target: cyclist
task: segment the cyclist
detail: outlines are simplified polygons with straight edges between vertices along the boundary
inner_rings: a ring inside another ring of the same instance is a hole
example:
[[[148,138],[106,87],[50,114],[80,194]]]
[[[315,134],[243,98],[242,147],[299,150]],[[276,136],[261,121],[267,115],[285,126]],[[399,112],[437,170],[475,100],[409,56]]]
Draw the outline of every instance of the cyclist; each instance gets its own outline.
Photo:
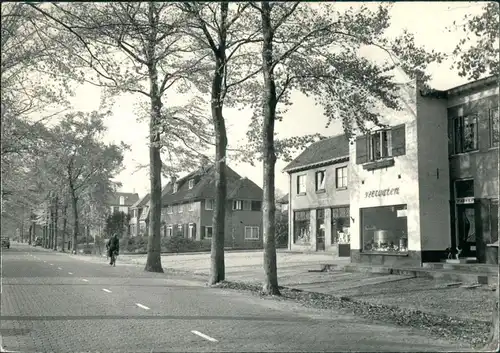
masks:
[[[110,257],[110,265],[111,265],[115,266],[116,260],[116,256],[120,255],[119,254],[119,241],[118,234],[114,233],[112,237],[108,240],[106,247],[107,249],[108,257]]]

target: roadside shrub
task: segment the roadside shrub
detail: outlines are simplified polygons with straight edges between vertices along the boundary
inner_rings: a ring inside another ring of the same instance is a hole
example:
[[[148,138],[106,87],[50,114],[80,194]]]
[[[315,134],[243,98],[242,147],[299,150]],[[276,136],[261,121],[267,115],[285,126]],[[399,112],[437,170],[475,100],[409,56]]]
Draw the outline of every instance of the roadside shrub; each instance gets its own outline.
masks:
[[[171,252],[175,253],[184,252],[209,251],[211,244],[210,240],[202,240],[200,241],[187,238],[177,235],[176,236],[164,238],[161,239],[162,251],[167,252]]]

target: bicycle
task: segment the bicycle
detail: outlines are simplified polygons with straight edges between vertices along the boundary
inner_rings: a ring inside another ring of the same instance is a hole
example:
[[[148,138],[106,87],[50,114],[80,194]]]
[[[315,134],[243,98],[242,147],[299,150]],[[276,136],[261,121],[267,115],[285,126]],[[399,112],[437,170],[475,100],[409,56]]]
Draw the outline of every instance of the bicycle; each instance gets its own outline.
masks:
[[[111,253],[111,259],[110,266],[111,264],[114,268],[116,265],[116,259],[118,255],[118,250],[117,252],[116,250]]]

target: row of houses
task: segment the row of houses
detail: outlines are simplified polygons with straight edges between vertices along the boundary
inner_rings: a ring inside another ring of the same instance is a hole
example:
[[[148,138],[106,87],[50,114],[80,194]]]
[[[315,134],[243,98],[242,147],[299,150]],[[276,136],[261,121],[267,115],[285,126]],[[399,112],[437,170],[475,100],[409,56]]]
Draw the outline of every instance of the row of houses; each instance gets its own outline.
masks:
[[[215,192],[215,169],[211,166],[204,166],[180,179],[171,179],[162,190],[161,235],[167,237],[178,235],[195,240],[211,239],[213,234],[212,216],[213,216]],[[262,189],[249,179],[241,176],[226,165],[227,191],[225,223],[225,244],[230,247],[245,248],[262,247]],[[147,235],[148,231],[150,193],[141,198],[136,193],[116,193],[109,206],[111,212],[121,211],[130,214],[130,236]]]
[[[483,263],[487,246],[498,242],[499,156],[499,86],[497,77],[490,77],[444,91],[422,91],[415,82],[401,86],[400,92],[406,108],[401,111],[389,111],[382,122],[388,127],[372,129],[370,133],[348,140],[344,135],[336,136],[312,144],[283,170],[289,175],[288,205],[289,219],[289,250],[326,251],[351,257],[352,262],[379,264],[419,265],[423,262],[436,262],[445,257],[445,248],[458,248],[463,257],[472,257]]]

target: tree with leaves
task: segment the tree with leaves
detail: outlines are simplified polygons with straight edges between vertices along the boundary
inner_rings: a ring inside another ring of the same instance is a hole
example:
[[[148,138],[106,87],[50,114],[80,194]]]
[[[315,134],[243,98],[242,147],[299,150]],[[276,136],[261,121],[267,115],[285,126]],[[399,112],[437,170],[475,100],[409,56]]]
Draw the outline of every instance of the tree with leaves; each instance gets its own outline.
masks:
[[[161,150],[161,135],[165,119],[170,117],[162,114],[168,90],[176,86],[200,69],[198,51],[179,29],[186,22],[183,14],[174,3],[142,2],[114,2],[112,3],[85,3],[51,4],[50,10],[38,5],[32,5],[35,9],[46,16],[59,29],[67,33],[67,46],[62,54],[64,73],[81,82],[87,82],[103,88],[107,91],[106,97],[120,93],[130,93],[137,94],[148,101],[149,129],[149,168],[151,191],[148,254],[145,271],[163,272],[160,255],[161,199],[161,181],[162,163],[160,154]]]
[[[458,69],[460,76],[475,80],[479,79],[482,75],[500,75],[500,51],[499,47],[500,35],[500,11],[498,2],[485,2],[481,13],[477,15],[465,15],[465,24],[462,28],[465,33],[465,37],[460,40],[453,52],[455,57],[454,68]]]
[[[180,9],[187,14],[188,20],[185,31],[188,36],[203,50],[201,54],[208,57],[204,61],[207,70],[191,77],[190,81],[199,92],[210,94],[210,108],[215,139],[215,177],[216,193],[213,216],[214,234],[212,238],[211,255],[211,265],[209,283],[215,284],[225,279],[224,248],[224,240],[226,205],[226,157],[228,141],[226,123],[223,112],[225,104],[235,104],[237,96],[236,91],[240,85],[257,74],[260,69],[258,65],[252,65],[253,55],[245,50],[247,45],[259,40],[259,32],[246,16],[249,8],[249,3],[205,2],[184,2],[179,4]]]
[[[431,62],[441,60],[441,55],[416,46],[412,35],[406,31],[399,37],[389,40],[384,37],[384,32],[389,26],[389,6],[381,5],[375,11],[362,6],[357,10],[351,7],[341,13],[333,3],[322,3],[317,6],[302,2],[284,3],[264,2],[250,4],[259,13],[263,38],[261,54],[262,64],[262,81],[253,95],[249,94],[255,111],[248,135],[252,148],[248,148],[248,156],[252,152],[263,161],[264,174],[263,223],[265,281],[262,290],[268,294],[279,295],[276,260],[275,231],[275,166],[277,155],[298,142],[309,142],[319,138],[316,134],[298,138],[275,140],[275,122],[281,120],[287,106],[291,105],[290,94],[293,89],[315,98],[318,104],[322,105],[327,119],[327,126],[334,120],[341,119],[346,135],[351,136],[357,131],[367,131],[366,122],[380,125],[380,115],[372,108],[382,105],[389,109],[400,109],[397,86],[394,80],[394,70],[396,66],[407,72],[410,77],[425,81],[430,77],[425,74],[425,67]],[[390,58],[384,63],[373,62],[359,54],[359,49],[368,46],[377,47]]]

